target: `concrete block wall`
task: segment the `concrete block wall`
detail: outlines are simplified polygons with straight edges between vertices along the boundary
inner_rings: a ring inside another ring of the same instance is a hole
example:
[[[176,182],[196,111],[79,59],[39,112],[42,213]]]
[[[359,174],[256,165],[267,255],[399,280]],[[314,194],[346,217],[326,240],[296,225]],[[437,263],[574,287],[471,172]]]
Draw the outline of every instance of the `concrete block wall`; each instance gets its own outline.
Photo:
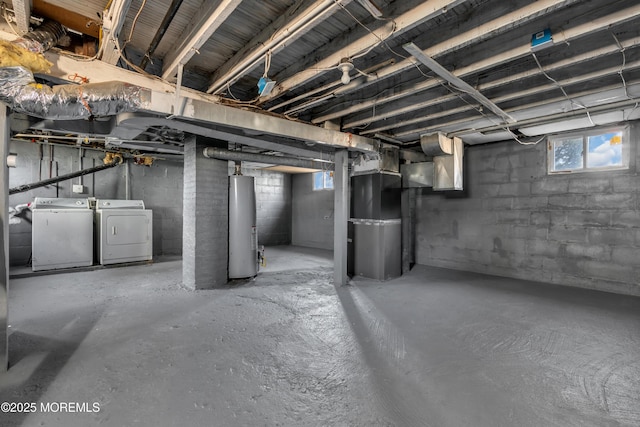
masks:
[[[150,167],[130,164],[130,198],[144,200],[146,207],[153,210],[154,230],[154,256],[165,255],[180,255],[182,251],[182,162],[166,161],[157,161]],[[103,152],[88,150],[84,150],[82,161],[76,148],[57,146],[52,148],[32,143],[12,141],[10,145],[11,152],[18,154],[17,167],[10,169],[10,186],[14,187],[48,178],[50,169],[52,177],[102,164]],[[10,205],[12,206],[33,201],[35,197],[84,198],[88,197],[122,199],[126,199],[125,184],[126,169],[124,165],[82,177],[82,182],[86,189],[85,194],[76,194],[72,192],[72,185],[79,183],[80,178],[61,182],[56,185],[40,188],[10,196]],[[26,265],[31,255],[31,233],[30,212],[26,211],[22,223],[10,226],[10,265]]]
[[[532,146],[519,145],[516,141],[468,147],[465,154],[465,196],[449,196],[424,191],[416,198],[416,261],[420,264],[451,268],[635,295],[640,295],[640,177],[637,172],[640,126],[635,122],[631,127],[631,157],[629,170],[548,175],[546,171],[547,148],[545,143]]]
[[[247,176],[255,177],[258,239],[259,245],[286,245],[291,244],[291,215],[292,209],[291,204],[292,196],[291,183],[292,179],[290,174],[257,169],[243,169],[242,173]],[[232,166],[230,174],[234,171]]]
[[[313,173],[297,174],[292,177],[292,245],[333,250],[334,224],[334,190],[313,190]]]
[[[153,210],[153,247],[154,255],[181,255],[182,251],[183,203],[183,163],[179,161],[156,161],[152,166],[137,166],[130,163],[130,191],[131,199],[140,199],[144,201],[146,208]]]

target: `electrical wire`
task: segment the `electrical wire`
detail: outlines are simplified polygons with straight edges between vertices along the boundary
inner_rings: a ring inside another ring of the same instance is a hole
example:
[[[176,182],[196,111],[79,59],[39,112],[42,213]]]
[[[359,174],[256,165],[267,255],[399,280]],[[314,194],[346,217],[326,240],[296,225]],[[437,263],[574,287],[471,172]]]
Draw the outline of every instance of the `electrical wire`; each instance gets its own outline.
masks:
[[[550,76],[545,72],[538,59],[534,52],[531,53],[538,67],[543,75],[552,82],[554,83],[554,85],[560,89],[565,97],[570,103],[579,107],[580,108],[585,109],[586,114],[590,122],[594,126],[596,126],[592,119],[589,111],[587,107],[583,104],[576,101],[569,97],[563,86],[557,81]]]
[[[622,56],[622,64],[620,69],[618,73],[622,81],[623,87],[624,87],[625,95],[629,100],[635,100],[630,95],[628,91],[628,87],[623,73],[625,69],[626,65],[626,56],[625,52],[626,48],[624,48],[615,34],[616,33],[610,32],[615,41],[617,45]],[[633,112],[638,108],[639,104],[640,103],[636,102],[632,110],[628,114],[626,120],[630,117]]]
[[[354,70],[359,74],[365,77],[377,77],[377,74],[375,73],[366,73],[365,71],[358,69],[360,68],[354,67]]]
[[[0,5],[2,12],[3,17],[9,26],[13,33],[19,37],[21,36],[15,29],[12,24],[7,14],[7,5],[3,1]],[[15,18],[15,13],[14,16]]]
[[[265,78],[269,77],[268,76],[268,72],[270,68],[271,64],[272,50],[270,49],[266,52],[265,57],[265,68],[263,76]]]
[[[365,129],[371,125],[374,121],[374,119],[376,115],[376,110],[377,104],[375,101],[374,104],[372,108],[372,114],[370,119],[368,122],[357,127],[354,127],[354,129],[360,130]]]
[[[145,7],[146,3],[147,0],[142,0],[142,3],[132,23],[132,24],[128,38],[125,42],[123,46],[123,50],[125,48],[127,44],[131,41],[138,19],[141,14],[144,7]]]
[[[354,59],[363,56],[367,54],[374,48],[378,45],[382,43],[394,33],[397,27],[396,23],[393,19],[387,18],[380,18],[376,17],[376,19],[392,22],[392,31],[384,39],[377,35],[354,15],[338,0],[333,1],[341,8],[358,24],[372,35],[379,40],[379,43],[374,45],[367,51],[361,54],[358,54],[350,59]]]
[[[403,59],[409,60],[418,70],[422,75],[428,78],[432,78],[420,69],[420,64],[414,61],[413,58],[397,52],[386,42],[396,30],[398,24],[393,19],[387,18],[376,18],[378,19],[385,20],[393,23],[393,27],[391,32],[384,39],[376,34],[355,16],[343,5],[336,0],[334,0],[352,19],[376,38],[379,40],[379,43],[372,45],[367,51],[349,58],[352,60],[366,55],[372,51],[373,49],[381,44],[389,50],[393,54]]]

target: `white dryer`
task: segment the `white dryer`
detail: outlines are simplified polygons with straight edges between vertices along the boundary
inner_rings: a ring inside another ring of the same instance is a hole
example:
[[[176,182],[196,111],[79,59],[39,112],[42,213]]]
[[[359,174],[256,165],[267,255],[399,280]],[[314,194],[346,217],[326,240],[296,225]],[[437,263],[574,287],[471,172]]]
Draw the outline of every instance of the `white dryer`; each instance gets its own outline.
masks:
[[[114,200],[98,199],[95,206],[96,248],[97,261],[102,265],[151,260],[152,256],[152,210],[146,209],[142,200]]]
[[[93,265],[93,211],[89,205],[88,199],[56,198],[46,198],[36,197],[32,205],[32,270],[36,271],[88,266]]]

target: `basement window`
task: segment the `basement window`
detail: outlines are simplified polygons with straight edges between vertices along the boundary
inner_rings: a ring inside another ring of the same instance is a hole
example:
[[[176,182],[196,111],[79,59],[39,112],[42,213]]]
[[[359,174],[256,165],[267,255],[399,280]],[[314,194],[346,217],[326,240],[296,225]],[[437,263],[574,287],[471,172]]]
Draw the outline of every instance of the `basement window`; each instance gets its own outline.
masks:
[[[604,129],[576,134],[557,136],[550,136],[548,144],[548,173],[582,172],[604,170],[627,169],[629,164],[629,146],[627,129],[616,128],[612,129]]]
[[[313,187],[314,190],[334,189],[333,172],[329,171],[323,171],[321,172],[315,172],[313,175],[314,186]]]

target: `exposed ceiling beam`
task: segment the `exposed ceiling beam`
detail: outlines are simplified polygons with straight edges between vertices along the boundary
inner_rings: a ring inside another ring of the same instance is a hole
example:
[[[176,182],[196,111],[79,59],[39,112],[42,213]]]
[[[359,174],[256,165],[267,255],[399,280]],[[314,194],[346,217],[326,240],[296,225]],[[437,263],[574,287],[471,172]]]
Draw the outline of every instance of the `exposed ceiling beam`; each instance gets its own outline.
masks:
[[[360,5],[375,18],[381,18],[383,15],[382,10],[371,0],[357,0]]]
[[[31,0],[13,0],[13,9],[17,27],[20,34],[24,34],[28,32],[30,27],[31,5]]]
[[[110,136],[127,140],[134,138],[148,128],[152,126],[165,126],[185,132],[193,134],[263,149],[271,150],[302,157],[313,158],[321,158],[325,160],[332,161],[334,156],[330,153],[323,153],[303,148],[277,143],[256,137],[241,135],[227,131],[218,130],[206,125],[185,122],[157,117],[153,117],[132,113],[121,114],[117,117],[116,126]]]
[[[461,132],[473,133],[477,131],[479,120],[488,123],[492,122],[481,117],[477,116],[457,119],[433,125],[396,133],[394,136],[403,140],[411,140],[416,138],[420,135],[442,131],[453,126],[456,130],[448,130],[447,133],[453,132],[457,135]],[[563,102],[570,103],[570,108],[574,108],[573,103],[577,102],[581,102],[579,98],[601,93],[612,89],[619,88],[619,86],[584,91],[570,95],[573,102],[562,96],[521,105],[506,110],[519,119],[516,125],[511,125],[510,128],[514,128],[522,125],[522,120],[530,120],[533,118],[525,116],[534,114],[529,111],[534,108],[545,107],[550,111],[552,105]],[[504,125],[497,126],[494,122],[488,127],[492,130],[505,129]],[[586,116],[586,111],[583,107],[570,110]],[[600,105],[590,105],[586,105],[590,113]],[[634,104],[640,100],[635,98],[631,99],[626,98]],[[638,81],[628,82],[629,85],[638,83]],[[626,99],[624,92],[621,88],[621,92]],[[486,129],[486,125],[479,125]],[[400,122],[400,126],[404,125]]]
[[[376,112],[375,116],[368,115],[362,119],[354,118],[344,122],[343,128],[348,129],[406,114],[443,102],[456,98],[456,94],[449,94],[436,98],[432,98],[399,108],[392,107],[385,110],[382,106],[392,101],[415,95],[420,92],[440,86],[437,82],[421,81],[420,82],[409,85],[393,95],[377,98],[373,100],[359,103],[341,111],[344,115],[368,109],[376,105]],[[609,45],[564,59],[544,66],[545,72],[550,72],[578,64],[600,59],[611,54],[617,53],[621,50],[614,42]],[[540,68],[533,68],[478,85],[477,89],[482,91],[510,84],[532,77],[541,75]],[[630,49],[640,44],[640,36],[621,42],[622,49]],[[313,120],[314,123],[322,123],[325,117],[321,116]],[[392,128],[387,125],[384,129],[378,128],[373,132]],[[463,75],[459,71],[453,73],[459,76]],[[368,129],[362,133],[370,133],[370,129]],[[499,98],[495,98],[495,102],[500,102]],[[463,73],[467,75],[471,73]]]
[[[341,4],[346,5],[352,0],[341,0],[337,2],[333,0],[306,0],[297,2],[250,41],[231,58],[212,74],[210,87],[206,89],[208,93],[219,93],[225,90],[228,84],[232,84],[239,78],[254,69],[264,60],[267,53],[272,55],[288,44],[302,36],[333,13]]]
[[[89,77],[90,83],[117,81],[125,82],[156,91],[171,93],[175,92],[175,85],[168,83],[156,78],[151,78],[136,72],[131,71],[100,61],[83,61],[67,55],[61,54],[53,50],[49,50],[44,53],[45,58],[53,63],[49,76],[65,81],[80,70]],[[209,102],[218,102],[220,97],[213,95],[209,95],[186,87],[182,87],[179,92],[183,97],[200,99]],[[16,35],[5,31],[0,31],[0,39],[4,40],[11,41],[16,39]]]
[[[140,64],[140,68],[144,70],[162,39],[166,31],[170,25],[179,9],[183,1],[184,0],[173,0],[169,7],[162,21],[147,50],[144,54],[142,60]]]
[[[464,105],[460,107],[451,109],[432,114],[424,115],[400,122],[396,122],[392,125],[385,125],[373,128],[368,128],[360,133],[364,135],[372,134],[390,129],[422,123],[438,118],[456,114],[461,112],[474,110],[473,106]],[[616,74],[620,71],[620,66],[615,66],[602,70],[600,70],[574,77],[569,78],[562,80],[558,80],[558,84],[565,88],[571,85],[580,83],[607,76],[612,76]],[[547,84],[531,87],[522,91],[511,92],[506,95],[495,97],[493,98],[495,102],[506,102],[552,90],[558,90],[558,86],[552,82]],[[640,68],[640,61],[636,61],[625,64],[625,71],[630,71],[634,69]],[[450,101],[455,98],[447,96],[439,98],[439,102],[434,102],[433,105],[437,103]],[[508,112],[517,110],[515,109],[507,109],[504,110]],[[404,133],[397,133],[401,137]]]
[[[472,29],[449,38],[442,42],[430,47],[423,51],[427,55],[433,58],[448,53],[458,50],[471,44],[476,43],[504,32],[534,19],[542,13],[547,13],[551,10],[561,8],[580,0],[539,0],[513,12],[509,13]],[[408,58],[377,71],[373,76],[360,78],[340,90],[342,95],[364,88],[396,75],[416,66],[415,59]],[[289,81],[301,84],[310,80],[305,74],[309,74],[308,70],[286,80],[280,85],[284,91],[295,87],[288,83]],[[281,93],[274,90],[271,97],[275,97]]]
[[[104,11],[103,22],[102,46],[100,48],[98,56],[102,61],[112,65],[116,64],[120,58],[119,45],[119,37],[129,9],[133,0],[113,0],[109,8]]]
[[[164,59],[162,78],[166,80],[170,80],[174,78],[178,70],[179,64],[186,64],[198,50],[214,33],[240,4],[243,0],[223,0],[219,3],[210,3],[209,10],[202,14],[197,15],[197,22],[189,26],[187,32],[180,37],[178,45],[174,46]]]
[[[339,50],[328,52],[326,56],[304,70],[291,75],[299,66],[295,64],[280,73],[281,76],[292,75],[276,86],[270,95],[260,100],[264,103],[273,100],[292,89],[304,84],[320,76],[332,67],[336,67],[344,57],[352,57],[365,52],[372,47],[379,44],[380,40],[396,37],[417,26],[445,13],[448,9],[464,2],[466,0],[428,0],[396,18],[391,22],[387,22],[370,32],[359,27],[352,33],[347,34],[339,40],[334,40],[330,45],[335,46],[342,46]]]
[[[151,89],[151,99],[146,102],[148,106],[147,111],[157,114],[172,115],[177,118],[237,129],[247,130],[316,144],[368,152],[378,152],[379,143],[373,139],[323,128],[308,124],[219,104],[220,97],[213,95],[209,95],[182,87],[180,93],[181,99],[177,103],[174,85],[98,61],[86,62],[48,50],[44,56],[54,64],[50,74],[63,79],[81,69],[89,75],[92,83],[111,81],[125,82]],[[0,31],[0,38],[7,40],[14,40],[16,35]],[[183,105],[182,114],[174,114],[172,107],[177,104]]]
[[[558,113],[542,116],[538,116],[528,119],[520,120],[516,127],[535,126],[562,121],[573,117],[586,116],[585,111],[581,109]],[[589,111],[591,115],[615,111],[619,111],[628,108],[633,107],[638,104],[638,100],[634,99],[627,99],[625,100],[589,107]],[[453,132],[447,136],[457,136],[459,137],[473,133],[494,132],[503,128],[500,126],[493,125],[481,128],[467,129]]]
[[[268,108],[268,111],[275,111],[280,109],[283,107],[308,98],[320,93],[326,93],[332,88],[343,85],[341,81],[335,81],[315,88],[312,90],[301,95],[291,98],[273,106]],[[362,70],[364,74],[373,73],[377,70],[395,62],[395,59],[389,59]],[[333,91],[331,95],[337,95],[337,91]],[[294,110],[297,107],[293,107]]]
[[[251,132],[296,140],[302,143],[310,143],[338,148],[345,148],[360,151],[377,153],[380,145],[378,141],[368,138],[312,125],[307,123],[286,119],[268,114],[251,111],[216,103],[193,99],[186,99],[180,102],[183,107],[180,114],[173,114],[172,107],[175,103],[175,94],[152,91],[146,110],[155,114],[172,115],[175,119],[198,123],[204,123],[224,131],[221,127]]]
[[[640,14],[640,5],[635,5],[571,28],[566,29],[554,35],[554,44],[565,43],[597,31],[603,30],[633,19]],[[470,65],[454,71],[454,75],[460,77],[485,70],[531,54],[530,42],[481,60]],[[403,61],[378,72],[376,77],[363,78],[361,85],[355,85],[351,91],[365,87],[396,74],[398,67],[404,68],[414,66],[410,61]],[[319,123],[328,120],[332,120],[369,107],[366,102],[342,110],[317,117],[312,121]],[[438,85],[434,82],[424,82],[413,88],[408,88],[406,92],[389,96],[385,102],[397,99],[417,89],[424,90]],[[439,45],[450,45],[448,41],[422,51],[431,57],[438,56],[434,53],[445,47]],[[529,11],[527,17],[531,13],[530,8],[540,2],[537,2],[525,8]],[[497,21],[501,21],[505,25],[511,25],[501,17]]]

